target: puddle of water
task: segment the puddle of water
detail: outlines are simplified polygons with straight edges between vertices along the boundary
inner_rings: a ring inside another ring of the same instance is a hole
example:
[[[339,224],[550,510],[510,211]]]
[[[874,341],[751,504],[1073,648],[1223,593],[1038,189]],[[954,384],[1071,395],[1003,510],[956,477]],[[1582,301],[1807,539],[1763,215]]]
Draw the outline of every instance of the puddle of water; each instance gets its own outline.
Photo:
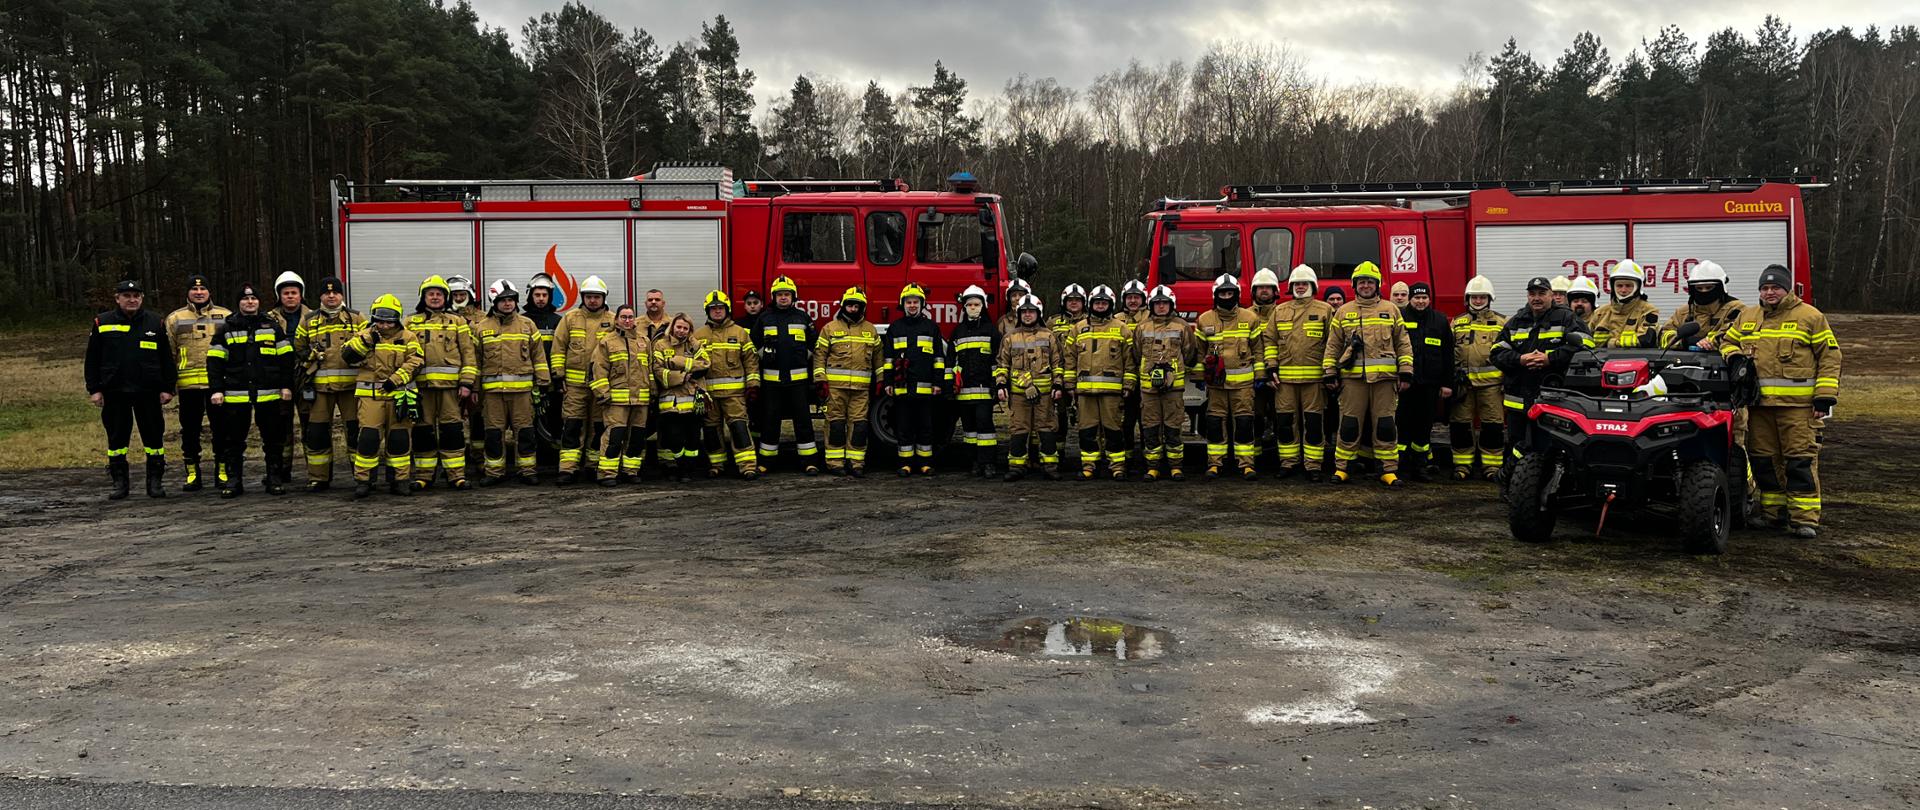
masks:
[[[1037,658],[1086,658],[1122,661],[1159,659],[1166,656],[1175,642],[1174,636],[1165,630],[1099,617],[1074,617],[1063,620],[1035,617],[1018,621],[998,638],[985,645],[990,649]]]

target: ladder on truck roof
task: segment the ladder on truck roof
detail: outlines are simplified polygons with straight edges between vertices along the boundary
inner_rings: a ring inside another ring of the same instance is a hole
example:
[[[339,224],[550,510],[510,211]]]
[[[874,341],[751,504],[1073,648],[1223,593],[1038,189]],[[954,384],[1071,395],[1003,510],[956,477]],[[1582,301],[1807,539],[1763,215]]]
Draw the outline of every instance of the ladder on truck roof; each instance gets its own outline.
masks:
[[[1341,198],[1381,198],[1398,199],[1452,197],[1480,190],[1501,189],[1524,195],[1612,194],[1751,191],[1766,183],[1793,184],[1805,189],[1829,186],[1812,176],[1760,177],[1759,176],[1700,178],[1600,178],[1545,180],[1480,180],[1230,185],[1223,188],[1224,199],[1219,201],[1195,201],[1196,205],[1267,200]]]
[[[744,187],[743,196],[752,197],[773,197],[798,193],[844,192],[896,192],[912,190],[903,179],[886,179],[861,180],[853,179],[751,179],[741,182]]]

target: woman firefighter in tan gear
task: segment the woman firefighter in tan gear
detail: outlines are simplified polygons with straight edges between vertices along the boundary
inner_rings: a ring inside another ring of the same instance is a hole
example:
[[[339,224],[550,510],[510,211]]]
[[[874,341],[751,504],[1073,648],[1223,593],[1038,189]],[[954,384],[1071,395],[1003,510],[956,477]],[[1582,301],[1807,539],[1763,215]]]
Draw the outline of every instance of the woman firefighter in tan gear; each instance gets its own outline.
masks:
[[[1632,260],[1622,259],[1607,271],[1608,290],[1612,301],[1595,312],[1588,324],[1596,348],[1614,347],[1623,348],[1656,347],[1658,342],[1660,314],[1644,295],[1645,270]]]
[[[653,343],[653,361],[658,389],[660,456],[668,474],[680,483],[687,483],[696,467],[701,467],[700,434],[706,407],[703,379],[710,366],[709,355],[700,343],[692,338],[693,324],[685,314],[675,313],[663,338]]]
[[[757,454],[749,428],[748,403],[750,391],[756,392],[760,383],[758,357],[749,329],[733,320],[729,296],[717,289],[709,292],[704,302],[707,321],[692,334],[707,352],[710,365],[704,386],[710,400],[703,428],[703,440],[708,466],[708,477],[718,477],[723,473],[729,452],[740,477],[751,480],[758,477]]]
[[[644,457],[650,407],[655,400],[656,379],[652,346],[638,326],[634,307],[624,303],[615,311],[611,329],[595,342],[590,365],[590,389],[606,424],[597,464],[597,479],[602,486],[613,487],[626,480],[639,478]]]
[[[1265,321],[1264,359],[1274,381],[1273,431],[1283,477],[1303,470],[1308,481],[1317,481],[1325,460],[1325,427],[1326,393],[1322,385],[1322,366],[1328,327],[1334,307],[1316,298],[1319,277],[1311,267],[1303,264],[1294,267],[1288,278],[1289,301],[1272,306]]]
[[[1477,453],[1483,476],[1494,481],[1501,475],[1506,448],[1503,408],[1503,374],[1490,358],[1506,318],[1490,307],[1497,297],[1491,281],[1478,275],[1467,283],[1464,294],[1468,311],[1453,320],[1455,360],[1455,397],[1449,408],[1449,436],[1452,460],[1452,478],[1464,481],[1471,477]]]
[[[1014,306],[1015,324],[1002,340],[996,366],[996,396],[1009,410],[1009,431],[1006,450],[1008,468],[1004,480],[1017,481],[1025,476],[1036,437],[1040,467],[1048,479],[1058,479],[1059,451],[1056,404],[1064,397],[1064,346],[1060,337],[1042,318],[1042,304],[1038,296],[1026,295]]]
[[[354,498],[364,498],[372,493],[373,478],[384,456],[388,469],[389,492],[398,495],[410,494],[411,430],[420,417],[415,375],[424,362],[421,345],[401,323],[402,304],[394,295],[383,295],[370,307],[371,325],[348,339],[342,349],[342,358],[347,365],[358,367],[355,383],[359,432],[354,441]]]
[[[1163,477],[1179,480],[1183,478],[1184,445],[1181,433],[1187,421],[1184,399],[1188,371],[1199,361],[1201,346],[1192,326],[1178,314],[1176,297],[1170,287],[1160,284],[1149,294],[1146,315],[1135,326],[1134,351],[1140,393],[1141,445],[1143,449],[1145,481],[1156,481]]]

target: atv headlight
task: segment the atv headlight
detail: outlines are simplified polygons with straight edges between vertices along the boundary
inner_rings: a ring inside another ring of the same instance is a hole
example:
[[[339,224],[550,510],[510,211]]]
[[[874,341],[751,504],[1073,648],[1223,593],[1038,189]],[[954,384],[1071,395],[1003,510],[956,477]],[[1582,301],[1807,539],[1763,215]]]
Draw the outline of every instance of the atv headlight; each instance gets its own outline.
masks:
[[[1656,426],[1650,432],[1653,439],[1665,439],[1687,434],[1697,429],[1693,422],[1682,421],[1664,423]]]
[[[1550,414],[1543,414],[1539,420],[1542,426],[1552,431],[1567,433],[1577,433],[1577,426],[1573,421],[1561,416]]]

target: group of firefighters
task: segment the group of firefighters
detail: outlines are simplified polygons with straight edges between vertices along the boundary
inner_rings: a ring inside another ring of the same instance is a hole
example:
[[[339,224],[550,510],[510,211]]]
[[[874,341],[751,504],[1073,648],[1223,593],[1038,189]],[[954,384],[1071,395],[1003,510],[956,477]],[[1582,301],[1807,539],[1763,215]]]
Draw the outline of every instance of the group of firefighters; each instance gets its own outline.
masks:
[[[304,281],[291,271],[278,277],[270,302],[243,285],[232,310],[214,303],[205,276],[189,276],[186,305],[163,318],[145,309],[143,288],[131,280],[115,288],[116,307],[96,317],[86,355],[86,385],[106,428],[113,500],[130,493],[129,438],[137,422],[145,451],[147,495],[165,496],[162,405],[177,397],[187,491],[203,488],[202,423],[210,419],[214,482],[224,498],[241,495],[248,434],[257,425],[268,493],[281,494],[292,480],[295,437],[304,448],[309,492],[332,486],[336,418],[352,454],[356,499],[369,496],[384,465],[390,492],[407,495],[443,478],[452,489],[469,489],[469,457],[482,466],[479,483],[536,482],[537,427],[551,415],[561,483],[637,481],[650,448],[668,477],[758,475],[775,460],[788,422],[804,473],[864,474],[872,396],[888,396],[900,475],[932,475],[937,401],[952,398],[976,476],[1018,480],[1032,470],[1057,479],[1070,424],[1078,429],[1079,478],[1181,479],[1189,386],[1206,395],[1198,420],[1210,479],[1230,469],[1251,480],[1264,443],[1277,455],[1280,475],[1319,480],[1332,444],[1331,481],[1345,484],[1369,464],[1384,487],[1427,478],[1448,466],[1430,452],[1433,421],[1448,419],[1453,479],[1499,478],[1507,459],[1526,451],[1526,411],[1543,383],[1585,348],[1670,346],[1753,358],[1761,393],[1739,424],[1764,518],[1808,538],[1819,524],[1818,428],[1837,402],[1840,350],[1823,314],[1793,294],[1790,273],[1776,265],[1759,272],[1758,307],[1732,297],[1724,268],[1702,261],[1688,273],[1689,302],[1665,321],[1643,294],[1645,271],[1628,259],[1607,269],[1607,304],[1591,278],[1533,278],[1524,309],[1509,318],[1493,310],[1494,286],[1482,276],[1466,284],[1466,312],[1450,319],[1436,312],[1428,284],[1395,284],[1384,298],[1380,270],[1368,261],[1350,271],[1353,300],[1323,301],[1313,268],[1256,272],[1248,307],[1232,274],[1216,278],[1210,307],[1189,320],[1169,287],[1065,287],[1052,317],[1023,279],[1007,284],[1005,315],[990,321],[987,292],[974,285],[961,293],[962,319],[945,333],[929,316],[926,291],[910,282],[899,294],[900,316],[882,328],[867,320],[865,291],[849,287],[824,326],[797,305],[797,284],[776,278],[766,303],[749,293],[741,321],[723,290],[706,295],[703,324],[666,313],[662,294],[649,290],[643,314],[630,305],[608,307],[606,285],[597,275],[580,283],[578,305],[558,312],[551,278],[536,275],[522,290],[497,280],[482,302],[465,278],[425,278],[411,311],[393,294],[375,299],[366,315],[347,308],[339,279],[322,280],[312,309]],[[814,405],[823,408],[827,435],[821,448],[811,420]],[[996,409],[1007,411],[1006,437],[995,426]]]

